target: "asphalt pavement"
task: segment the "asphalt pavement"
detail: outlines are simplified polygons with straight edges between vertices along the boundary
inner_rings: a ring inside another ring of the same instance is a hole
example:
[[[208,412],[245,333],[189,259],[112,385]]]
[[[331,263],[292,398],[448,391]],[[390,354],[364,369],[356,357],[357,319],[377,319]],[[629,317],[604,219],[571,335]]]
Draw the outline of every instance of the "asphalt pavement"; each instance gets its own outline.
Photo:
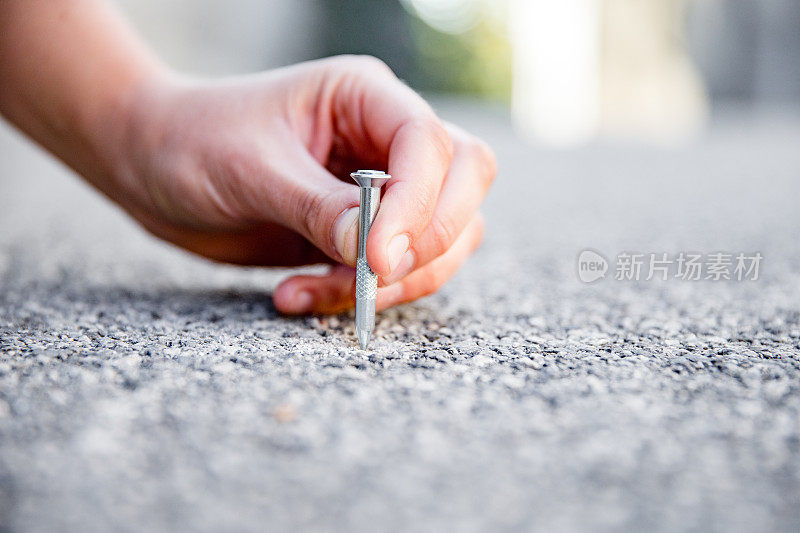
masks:
[[[536,149],[514,138],[503,110],[444,100],[437,105],[445,116],[486,138],[498,154],[500,173],[484,209],[488,225],[485,244],[439,294],[380,314],[369,352],[357,349],[352,316],[285,318],[276,312],[269,295],[286,270],[246,269],[209,263],[149,237],[122,212],[6,127],[0,129],[0,531],[246,531],[253,530],[446,531],[797,531],[800,526],[800,114],[797,110],[722,110],[706,133],[677,147],[609,140],[572,151]],[[639,281],[616,279],[624,255],[681,253],[762,255],[757,280],[647,279],[646,265]],[[587,284],[577,277],[577,254],[590,247],[609,261],[605,277]]]

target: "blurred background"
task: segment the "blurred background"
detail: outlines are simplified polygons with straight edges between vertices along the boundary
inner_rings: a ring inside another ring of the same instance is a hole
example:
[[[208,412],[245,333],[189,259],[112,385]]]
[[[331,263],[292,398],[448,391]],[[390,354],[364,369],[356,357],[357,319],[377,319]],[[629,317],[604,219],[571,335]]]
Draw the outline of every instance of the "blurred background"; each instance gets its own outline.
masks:
[[[240,0],[228,3],[210,0],[115,0],[167,62],[187,72],[210,75],[250,72],[341,53],[372,54],[382,59],[413,87],[429,95],[436,93],[486,100],[509,105],[517,132],[527,140],[549,146],[574,146],[599,137],[631,139],[644,142],[673,143],[689,139],[704,127],[712,113],[729,105],[752,110],[800,104],[800,3],[795,0],[483,0]]]
[[[482,207],[488,224],[485,243],[438,295],[381,314],[382,352],[355,353],[350,316],[287,319],[275,313],[268,294],[291,270],[228,267],[201,260],[149,236],[126,215],[6,123],[0,120],[0,532],[5,512],[21,526],[13,531],[220,530],[356,530],[359,523],[374,529],[498,530],[588,531],[800,531],[800,456],[800,209],[800,0],[113,0],[166,62],[186,72],[211,76],[257,71],[344,52],[377,55],[430,100],[438,113],[490,143],[497,156],[500,174]],[[764,258],[758,282],[616,282],[613,277],[587,285],[576,277],[576,257],[588,247],[613,260],[620,253],[759,252]]]

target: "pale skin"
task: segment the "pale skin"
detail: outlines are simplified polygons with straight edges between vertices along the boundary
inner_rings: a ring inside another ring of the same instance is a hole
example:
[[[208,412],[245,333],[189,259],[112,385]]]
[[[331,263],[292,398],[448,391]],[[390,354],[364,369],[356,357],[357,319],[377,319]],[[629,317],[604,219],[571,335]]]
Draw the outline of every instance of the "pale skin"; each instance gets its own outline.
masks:
[[[325,276],[290,276],[277,287],[273,296],[277,309],[288,314],[335,313],[352,307],[357,228],[358,188],[347,175],[360,168],[382,169],[391,174],[367,243],[367,261],[379,277],[378,310],[411,301],[439,290],[482,240],[484,224],[478,209],[495,175],[495,158],[486,144],[457,127],[443,123],[421,97],[397,79],[383,63],[371,57],[345,56],[310,62],[252,75],[210,81],[187,78],[172,71],[154,56],[112,8],[100,0],[0,0],[0,113],[123,208],[152,234],[209,259],[245,265],[282,266],[329,263],[333,266]]]

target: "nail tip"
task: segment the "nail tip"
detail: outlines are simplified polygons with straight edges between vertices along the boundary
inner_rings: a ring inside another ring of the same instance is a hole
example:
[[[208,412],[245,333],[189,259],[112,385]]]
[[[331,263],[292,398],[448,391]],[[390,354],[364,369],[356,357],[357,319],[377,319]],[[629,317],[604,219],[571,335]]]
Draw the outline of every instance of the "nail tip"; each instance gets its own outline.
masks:
[[[358,331],[357,336],[358,334],[358,341],[359,345],[362,350],[366,350],[369,344],[371,335],[369,331]]]

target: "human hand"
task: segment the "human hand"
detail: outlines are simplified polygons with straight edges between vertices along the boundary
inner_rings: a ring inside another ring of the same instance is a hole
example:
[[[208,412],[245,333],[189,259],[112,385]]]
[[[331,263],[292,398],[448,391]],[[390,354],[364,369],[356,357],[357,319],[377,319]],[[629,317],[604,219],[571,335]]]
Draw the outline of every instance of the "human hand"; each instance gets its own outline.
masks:
[[[292,276],[279,285],[274,294],[275,306],[284,313],[334,313],[352,307],[359,190],[348,174],[360,168],[387,170],[393,177],[385,186],[381,205],[367,241],[367,260],[381,281],[376,305],[379,310],[438,291],[482,240],[483,222],[478,209],[495,175],[495,159],[486,144],[456,127],[442,123],[422,98],[398,80],[382,62],[370,57],[344,56],[297,65],[252,76],[202,83],[161,76],[145,84],[131,97],[121,147],[114,151],[114,184],[100,187],[124,207],[153,234],[184,248],[214,260],[250,265],[291,266],[327,262],[335,265],[325,276]]]

